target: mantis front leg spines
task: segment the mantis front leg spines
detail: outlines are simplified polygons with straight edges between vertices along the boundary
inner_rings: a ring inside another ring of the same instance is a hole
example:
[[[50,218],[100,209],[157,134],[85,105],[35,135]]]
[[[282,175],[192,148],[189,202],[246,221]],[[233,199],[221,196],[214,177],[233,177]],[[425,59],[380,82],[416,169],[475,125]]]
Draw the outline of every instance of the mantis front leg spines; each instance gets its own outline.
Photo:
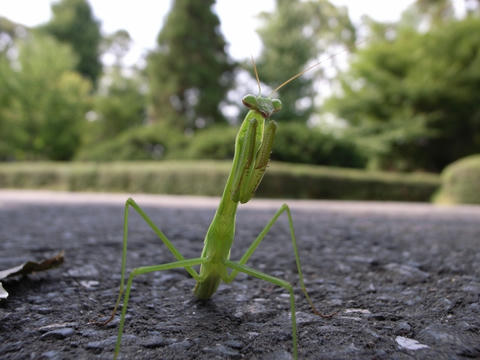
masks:
[[[170,241],[137,204],[133,199],[127,199],[125,206],[124,229],[120,291],[112,315],[107,322],[112,320],[123,296],[123,304],[114,356],[114,360],[119,353],[131,287],[134,278],[142,274],[182,267],[197,281],[193,292],[197,298],[208,299],[214,294],[221,282],[231,283],[239,272],[244,273],[282,287],[289,292],[292,327],[293,357],[298,359],[298,351],[294,293],[292,285],[286,281],[256,270],[246,265],[246,263],[282,213],[287,214],[290,232],[301,288],[312,308],[317,313],[305,288],[298,252],[292,216],[289,207],[285,204],[280,208],[247,250],[239,261],[230,261],[230,250],[234,240],[236,212],[239,204],[248,202],[254,194],[267,168],[277,126],[270,116],[281,109],[281,100],[261,96],[246,95],[241,102],[250,109],[241,125],[236,138],[234,160],[219,205],[205,237],[203,250],[199,258],[185,259]],[[128,230],[128,215],[130,207],[137,211],[144,220],[153,230],[173,255],[177,261],[171,263],[137,268],[132,270],[124,292]],[[193,267],[200,264],[200,272],[196,271]]]

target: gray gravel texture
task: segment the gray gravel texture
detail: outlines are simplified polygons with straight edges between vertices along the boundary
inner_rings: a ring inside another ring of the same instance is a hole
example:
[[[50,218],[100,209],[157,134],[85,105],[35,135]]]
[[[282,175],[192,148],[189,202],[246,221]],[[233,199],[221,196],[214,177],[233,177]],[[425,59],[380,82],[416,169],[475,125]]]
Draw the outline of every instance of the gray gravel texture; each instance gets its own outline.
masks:
[[[324,312],[339,311],[333,318],[325,319],[314,315],[296,285],[300,359],[457,359],[480,358],[480,207],[438,208],[423,204],[312,202],[292,201],[292,210],[307,287],[318,308]],[[124,195],[0,192],[0,269],[5,269],[29,260],[41,260],[65,249],[65,263],[57,269],[3,282],[10,298],[0,302],[0,359],[112,359],[119,317],[105,327],[88,324],[90,320],[110,314],[119,286]],[[222,285],[210,301],[201,304],[192,297],[194,282],[183,269],[139,276],[134,282],[121,351],[121,359],[291,359],[291,333],[288,297],[284,290],[265,282],[241,275],[230,285]],[[137,196],[139,203],[186,257],[199,257],[204,235],[215,210],[216,199]],[[286,219],[282,216],[251,259],[250,266],[297,284],[298,279]],[[168,262],[174,259],[141,218],[132,211],[127,268]],[[272,216],[281,202],[254,200],[252,206],[240,207],[237,219],[237,232],[231,259],[238,259]]]

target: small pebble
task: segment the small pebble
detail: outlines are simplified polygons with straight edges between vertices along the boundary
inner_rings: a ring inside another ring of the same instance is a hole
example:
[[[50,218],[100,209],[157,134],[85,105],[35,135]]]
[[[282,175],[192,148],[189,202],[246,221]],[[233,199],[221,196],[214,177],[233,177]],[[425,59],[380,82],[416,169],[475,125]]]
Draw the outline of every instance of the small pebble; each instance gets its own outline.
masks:
[[[395,340],[399,346],[405,349],[410,350],[418,350],[428,348],[429,346],[420,343],[416,340],[400,336],[396,336]]]
[[[412,284],[425,281],[429,278],[429,274],[415,267],[410,265],[393,263],[388,263],[390,264],[385,265],[385,269],[395,274],[400,278],[401,282],[408,284]]]
[[[321,322],[322,318],[312,312],[296,312],[296,319],[297,325],[301,325],[315,323]]]
[[[225,345],[232,348],[237,349],[241,349],[244,345],[241,341],[235,340],[228,340],[224,342]]]
[[[96,288],[99,284],[99,281],[93,280],[81,280],[80,283],[84,288],[88,289],[92,289]]]
[[[75,333],[73,328],[59,328],[61,329],[57,329],[49,331],[43,334],[40,338],[45,340],[46,339],[63,339],[71,336]]]
[[[152,335],[142,339],[141,345],[144,347],[149,348],[156,348],[165,346],[169,344],[169,343],[163,336],[159,335]]]
[[[209,353],[215,354],[224,357],[233,358],[231,359],[239,358],[241,354],[236,350],[221,344],[217,344],[213,347],[207,347],[203,348],[203,351]]]
[[[31,310],[38,313],[43,315],[50,314],[52,312],[52,308],[48,307],[38,306],[32,306],[32,308]]]
[[[408,335],[411,331],[411,327],[407,322],[403,321],[400,321],[395,324],[394,333],[396,335],[401,336]]]
[[[172,349],[172,350],[180,352],[188,350],[191,346],[192,347],[194,343],[189,339],[182,340],[184,341],[174,343],[168,346]]]
[[[0,354],[4,354],[3,355],[10,352],[15,352],[19,351],[22,347],[22,343],[19,341],[20,342],[8,343],[4,344],[0,344]]]
[[[61,355],[56,351],[52,350],[50,351],[49,351],[42,353],[39,359],[40,360],[58,360],[62,359]]]
[[[112,346],[116,343],[117,337],[118,336],[114,335],[102,340],[90,342],[85,345],[85,348],[91,350],[97,350],[110,349],[114,347]],[[136,341],[137,339],[138,338],[134,335],[130,334],[124,334],[122,337],[122,344],[127,344],[125,343]]]
[[[74,268],[68,270],[68,275],[69,275],[76,278],[85,277],[98,278],[99,273],[96,267],[92,264],[88,264],[86,265]]]
[[[265,355],[261,357],[261,359],[266,360],[292,360],[293,358],[292,354],[284,350],[280,350],[267,354],[265,354]]]

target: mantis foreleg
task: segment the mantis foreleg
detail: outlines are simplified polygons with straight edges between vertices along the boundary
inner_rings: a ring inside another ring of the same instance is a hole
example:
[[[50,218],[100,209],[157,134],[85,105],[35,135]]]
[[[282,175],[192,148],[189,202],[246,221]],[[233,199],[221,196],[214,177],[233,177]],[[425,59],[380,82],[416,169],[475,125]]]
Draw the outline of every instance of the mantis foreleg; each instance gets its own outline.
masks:
[[[185,259],[158,227],[153,222],[133,199],[129,198],[125,203],[124,213],[123,244],[122,256],[121,273],[121,280],[119,292],[115,305],[110,318],[103,322],[104,325],[110,322],[114,317],[120,303],[124,288],[126,261],[127,251],[128,227],[129,207],[131,207],[139,213],[140,215],[167,247],[178,261]],[[185,266],[186,271],[196,280],[199,281],[199,275],[191,266]]]
[[[206,258],[194,258],[192,259],[182,260],[165,264],[157,265],[150,266],[140,267],[133,269],[129,276],[126,288],[123,304],[117,339],[115,347],[114,360],[117,358],[120,349],[121,341],[125,319],[126,312],[128,304],[131,286],[134,278],[139,275],[148,273],[153,272],[178,268],[183,268],[187,269],[197,265],[203,264],[206,260]]]

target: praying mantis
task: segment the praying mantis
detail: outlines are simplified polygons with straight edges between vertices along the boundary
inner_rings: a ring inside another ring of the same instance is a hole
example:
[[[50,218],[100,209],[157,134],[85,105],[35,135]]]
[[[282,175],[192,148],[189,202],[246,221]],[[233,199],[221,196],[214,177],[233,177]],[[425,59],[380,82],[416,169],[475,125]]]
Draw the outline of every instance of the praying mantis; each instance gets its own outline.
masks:
[[[114,353],[114,360],[119,354],[132,283],[134,278],[142,274],[178,268],[183,268],[197,281],[193,292],[196,297],[203,300],[211,298],[221,282],[231,283],[240,272],[261,279],[285,289],[289,293],[293,349],[293,358],[298,360],[298,347],[295,302],[293,287],[289,282],[254,269],[245,265],[271,228],[280,216],[285,213],[287,217],[301,289],[315,314],[329,318],[334,314],[324,315],[316,310],[305,286],[297,245],[291,212],[287,204],[282,205],[238,261],[230,261],[230,251],[234,239],[237,205],[246,203],[252,198],[264,175],[269,161],[277,125],[275,121],[270,119],[273,114],[281,110],[282,104],[280,100],[262,96],[258,74],[254,63],[254,68],[260,95],[247,95],[241,100],[249,110],[242,123],[236,136],[233,163],[218,207],[206,234],[202,254],[197,258],[185,259],[172,243],[132,198],[128,198],[124,207],[123,244],[121,267],[121,278],[119,294],[111,316],[104,324],[110,322],[114,317],[123,296],[123,304]],[[134,209],[153,230],[176,259],[176,261],[158,265],[139,267],[131,271],[125,289],[125,277],[128,229],[128,218],[130,208]],[[290,78],[275,89],[271,94],[319,64],[317,63]],[[195,270],[195,266],[200,266],[200,271]]]

